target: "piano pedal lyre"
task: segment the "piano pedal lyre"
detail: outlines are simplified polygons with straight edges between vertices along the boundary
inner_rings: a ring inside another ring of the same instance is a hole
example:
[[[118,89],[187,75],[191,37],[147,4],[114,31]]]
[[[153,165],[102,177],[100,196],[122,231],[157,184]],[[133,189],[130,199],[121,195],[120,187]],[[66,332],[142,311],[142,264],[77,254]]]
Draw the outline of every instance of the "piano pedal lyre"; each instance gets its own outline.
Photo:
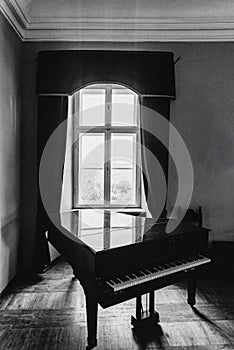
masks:
[[[154,291],[149,293],[149,309],[145,311],[142,310],[142,307],[141,296],[137,297],[136,300],[136,317],[132,316],[131,317],[131,323],[134,328],[135,332],[141,329],[149,329],[155,327],[159,322],[159,313],[154,310]]]

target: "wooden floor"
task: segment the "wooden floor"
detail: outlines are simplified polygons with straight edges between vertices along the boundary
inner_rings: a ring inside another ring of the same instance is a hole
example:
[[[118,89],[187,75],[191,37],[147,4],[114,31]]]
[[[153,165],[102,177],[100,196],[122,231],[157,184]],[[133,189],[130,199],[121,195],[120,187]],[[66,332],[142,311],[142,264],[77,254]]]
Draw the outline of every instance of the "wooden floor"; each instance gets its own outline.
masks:
[[[179,350],[186,349],[208,349],[212,350],[219,349],[234,349],[234,286],[233,282],[214,281],[202,279],[199,284],[197,295],[197,310],[192,310],[186,303],[186,290],[184,285],[174,285],[163,289],[156,292],[156,300],[157,310],[160,314],[160,324],[155,329],[153,333],[139,339],[133,334],[130,324],[130,315],[134,313],[136,301],[132,300],[104,310],[99,307],[98,340],[98,349],[104,350],[157,349]],[[65,262],[60,261],[44,274],[33,278],[29,276],[14,281],[0,298],[0,350],[24,350],[85,349],[86,341],[86,318],[84,294],[78,281],[72,279],[72,270]]]

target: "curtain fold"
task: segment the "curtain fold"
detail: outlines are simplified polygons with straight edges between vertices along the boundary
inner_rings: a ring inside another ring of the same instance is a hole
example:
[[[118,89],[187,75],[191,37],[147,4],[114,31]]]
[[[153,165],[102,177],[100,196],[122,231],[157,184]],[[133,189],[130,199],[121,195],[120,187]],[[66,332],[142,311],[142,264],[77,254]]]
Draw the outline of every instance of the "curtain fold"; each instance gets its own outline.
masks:
[[[62,189],[66,142],[66,124],[65,122],[64,127],[59,129],[58,137],[55,138],[53,148],[47,151],[50,163],[48,169],[41,170],[40,165],[43,153],[49,139],[59,125],[67,119],[68,105],[68,98],[64,96],[39,96],[38,103],[38,129],[37,152],[38,184],[37,188],[38,196],[38,200],[37,223],[34,246],[34,257],[32,267],[36,272],[42,272],[46,266],[50,263],[50,259],[48,243],[46,237],[46,233],[48,230],[49,217],[44,207],[39,186],[41,171],[46,171],[46,173],[41,175],[48,178],[46,178],[48,189],[48,207],[51,213],[60,211],[60,205]]]
[[[68,115],[67,126],[66,149],[65,153],[64,172],[62,189],[61,204],[60,211],[62,212],[71,210],[73,206],[73,175],[72,171],[73,151],[76,141],[74,138],[74,126],[79,116],[79,91],[68,97]]]
[[[141,149],[142,165],[143,181],[147,205],[150,213],[154,217],[162,217],[166,216],[166,202],[167,194],[168,172],[168,159],[169,137],[169,124],[163,121],[169,121],[170,115],[170,100],[167,98],[141,96],[140,100],[141,110],[140,116],[141,138]],[[158,137],[160,134],[160,140]]]

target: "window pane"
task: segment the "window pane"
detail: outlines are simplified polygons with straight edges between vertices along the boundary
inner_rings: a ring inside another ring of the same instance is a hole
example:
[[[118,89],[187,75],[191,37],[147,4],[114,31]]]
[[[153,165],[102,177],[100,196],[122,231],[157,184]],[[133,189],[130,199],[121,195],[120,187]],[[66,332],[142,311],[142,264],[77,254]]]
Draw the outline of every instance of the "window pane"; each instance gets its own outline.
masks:
[[[112,92],[112,114],[111,118],[113,126],[114,125],[136,125],[136,94],[132,93],[126,93],[126,89],[113,89]]]
[[[79,148],[80,152],[79,163],[78,186],[79,198],[79,204],[85,205],[94,204],[103,204],[104,200],[104,173],[103,169],[104,165],[104,133],[87,133],[85,134],[80,134],[79,143]]]
[[[104,125],[105,123],[105,89],[93,89],[87,90],[83,89],[85,90],[81,90],[80,95],[81,110],[80,117],[80,125],[83,126],[91,126]]]
[[[105,138],[104,133],[85,133],[81,134],[80,132],[79,137],[79,148],[80,152],[79,163],[79,168],[103,168],[104,162],[104,142]]]
[[[135,203],[135,182],[134,169],[112,169],[111,174],[111,204],[122,205],[120,204],[127,205],[134,205]]]
[[[134,133],[122,133],[116,134],[118,133],[112,133],[111,138],[112,143],[111,144],[111,157],[112,167],[120,168],[125,167],[129,167],[129,161],[131,164],[136,162],[136,134]]]
[[[104,174],[103,169],[80,169],[79,174],[79,204],[83,205],[102,204],[103,204],[104,200]]]
[[[111,203],[113,205],[136,205],[136,139],[136,134],[119,134],[113,133],[111,136],[112,143],[111,152]]]

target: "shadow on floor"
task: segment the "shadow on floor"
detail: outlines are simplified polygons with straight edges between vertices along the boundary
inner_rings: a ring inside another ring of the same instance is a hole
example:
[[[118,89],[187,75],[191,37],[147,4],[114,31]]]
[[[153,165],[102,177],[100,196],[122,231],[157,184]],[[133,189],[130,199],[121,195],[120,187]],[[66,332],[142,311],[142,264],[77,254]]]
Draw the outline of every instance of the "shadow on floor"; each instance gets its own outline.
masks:
[[[158,346],[156,347],[159,349],[164,349],[165,343],[165,336],[162,328],[159,324],[155,324],[155,325],[148,328],[143,327],[139,328],[135,328],[135,326],[132,330],[134,340],[138,346],[139,350],[143,350],[147,349],[148,345],[153,343]]]

